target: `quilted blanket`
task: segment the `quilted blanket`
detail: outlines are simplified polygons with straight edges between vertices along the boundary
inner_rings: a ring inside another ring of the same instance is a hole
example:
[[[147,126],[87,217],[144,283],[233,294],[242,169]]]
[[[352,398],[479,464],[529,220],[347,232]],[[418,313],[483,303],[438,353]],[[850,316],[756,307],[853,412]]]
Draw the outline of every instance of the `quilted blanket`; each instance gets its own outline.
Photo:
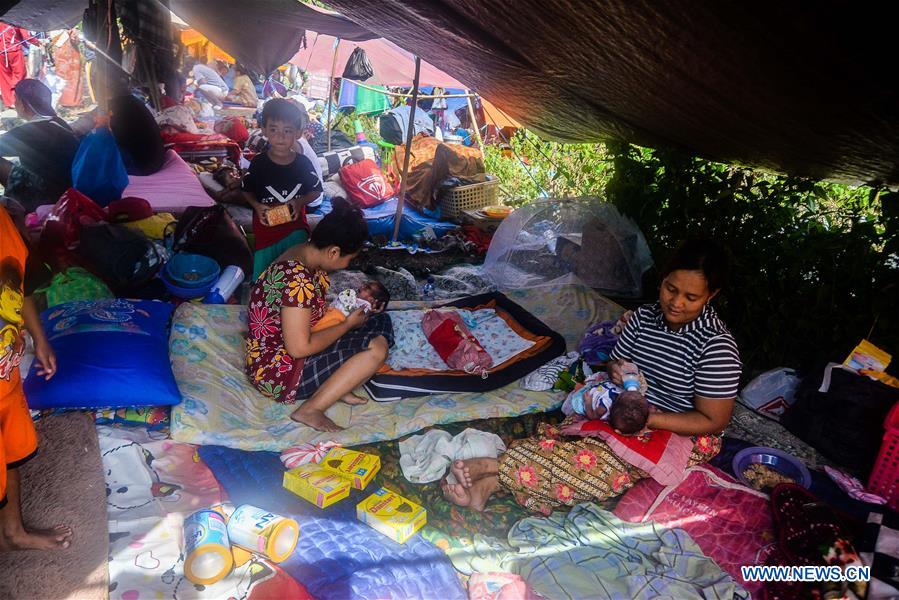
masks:
[[[498,417],[508,417],[550,410],[558,406],[564,398],[560,395],[522,390],[515,384],[491,392],[431,395],[392,403],[375,403],[354,407],[338,403],[327,414],[346,430],[334,434],[318,432],[289,420],[289,415],[296,407],[275,403],[265,398],[250,385],[243,372],[243,342],[246,325],[245,307],[224,305],[203,305],[184,303],[176,310],[170,341],[170,358],[183,402],[172,410],[172,439],[183,442],[225,446],[249,450],[277,451],[305,442],[336,441],[348,446],[394,439],[431,425]],[[511,298],[562,335],[571,347],[590,322],[615,317],[621,308],[586,288],[567,286],[551,291],[519,291],[511,294]]]
[[[449,560],[444,553],[419,535],[415,535],[404,544],[398,544],[355,519],[355,505],[375,490],[373,483],[364,491],[354,490],[350,497],[322,510],[285,490],[281,484],[284,469],[276,452],[250,452],[214,446],[202,446],[198,452],[235,504],[250,503],[295,518],[300,525],[300,540],[292,556],[280,566],[320,600],[376,599],[389,598],[437,598],[448,600],[468,598]]]
[[[477,536],[473,545],[463,551],[452,553],[453,561],[459,570],[468,573],[510,572],[521,576],[530,588],[543,597],[557,599],[577,599],[732,598],[748,599],[750,595],[711,559],[704,555],[697,544],[683,530],[623,521],[592,503],[584,503],[573,507],[569,513],[556,512],[548,517],[531,517],[523,519],[512,528],[506,542]]]

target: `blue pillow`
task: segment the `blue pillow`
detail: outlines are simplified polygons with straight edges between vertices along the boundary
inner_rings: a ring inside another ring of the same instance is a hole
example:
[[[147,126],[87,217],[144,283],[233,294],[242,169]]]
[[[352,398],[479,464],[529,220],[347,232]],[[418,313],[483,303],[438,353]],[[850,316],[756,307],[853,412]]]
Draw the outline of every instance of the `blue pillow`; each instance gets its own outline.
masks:
[[[36,374],[37,366],[33,365],[24,383],[26,398],[30,409],[159,406],[179,404],[181,400],[168,357],[168,328],[173,309],[170,303],[116,299],[64,303],[49,309],[40,314],[44,329],[57,357],[57,373],[48,382]]]

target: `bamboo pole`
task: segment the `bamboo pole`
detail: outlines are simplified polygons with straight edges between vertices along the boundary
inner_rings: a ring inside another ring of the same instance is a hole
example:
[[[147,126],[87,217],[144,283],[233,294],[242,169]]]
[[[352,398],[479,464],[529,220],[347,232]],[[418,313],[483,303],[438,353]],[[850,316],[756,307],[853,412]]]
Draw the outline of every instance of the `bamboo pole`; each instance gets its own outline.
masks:
[[[414,132],[414,125],[417,109],[420,75],[421,59],[417,55],[415,58],[415,71],[413,83],[412,104],[410,112],[405,145],[404,159],[399,192],[392,243],[396,243],[398,238],[406,192],[408,171],[411,155],[411,145]]]
[[[340,42],[340,38],[337,38],[335,43],[328,89],[328,98],[327,125],[326,133],[327,137],[327,151],[331,152],[332,122],[331,124],[333,96],[333,85]]]
[[[472,100],[470,95],[467,99],[467,105],[472,127],[482,156],[482,160],[486,159],[484,144],[481,136]]]

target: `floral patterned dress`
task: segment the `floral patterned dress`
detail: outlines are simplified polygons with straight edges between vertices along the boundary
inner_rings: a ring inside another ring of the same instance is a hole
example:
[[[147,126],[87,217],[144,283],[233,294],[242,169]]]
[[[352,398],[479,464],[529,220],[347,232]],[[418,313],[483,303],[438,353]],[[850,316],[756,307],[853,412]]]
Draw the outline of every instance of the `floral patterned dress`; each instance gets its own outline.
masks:
[[[331,284],[325,271],[310,271],[299,261],[280,261],[272,264],[255,283],[251,293],[248,311],[248,321],[249,329],[246,341],[246,372],[251,382],[263,395],[279,402],[295,402],[298,383],[303,371],[304,359],[293,359],[286,351],[282,330],[281,311],[282,307],[298,307],[311,309],[311,325],[315,325],[323,316],[326,306],[326,294]]]
[[[512,493],[518,503],[526,508],[549,515],[552,510],[560,506],[571,506],[586,501],[601,501],[618,496],[632,487],[639,480],[648,477],[647,473],[631,465],[616,455],[603,440],[591,437],[575,438],[561,435],[557,426],[540,423],[537,436],[514,441],[499,459],[499,481],[505,489]],[[688,464],[690,466],[706,462],[719,453],[721,446],[721,438],[706,435],[697,437]]]

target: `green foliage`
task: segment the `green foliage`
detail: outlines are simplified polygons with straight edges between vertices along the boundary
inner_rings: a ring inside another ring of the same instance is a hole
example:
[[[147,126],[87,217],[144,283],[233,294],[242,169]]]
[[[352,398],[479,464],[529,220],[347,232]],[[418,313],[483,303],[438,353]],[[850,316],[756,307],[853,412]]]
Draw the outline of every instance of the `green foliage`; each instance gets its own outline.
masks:
[[[603,145],[565,145],[545,142],[528,133],[518,133],[510,145],[527,164],[525,168],[514,155],[509,159],[497,146],[487,149],[487,170],[500,176],[507,203],[514,206],[530,202],[539,195],[537,183],[550,197],[596,195],[609,200],[637,222],[647,238],[657,266],[647,274],[644,287],[647,300],[652,300],[659,283],[659,273],[669,253],[685,238],[692,235],[710,237],[723,245],[731,258],[731,283],[715,304],[739,342],[747,376],[778,366],[808,367],[825,360],[841,361],[859,340],[869,335],[871,340],[893,354],[899,354],[899,201],[899,195],[862,186],[854,187],[768,173],[709,161],[672,150],[653,150],[616,142]]]
[[[521,129],[510,141],[509,148],[504,149],[497,146],[486,146],[485,161],[487,172],[497,175],[501,182],[501,190],[504,203],[510,206],[520,206],[534,200],[543,193],[551,197],[601,195],[611,174],[611,160],[603,144],[559,144],[542,140],[532,133]]]
[[[899,297],[899,229],[896,218],[885,217],[884,202],[895,212],[898,200],[869,187],[852,187],[793,177],[778,176],[696,158],[676,151],[643,149],[625,144],[608,144],[614,167],[606,190],[608,199],[641,226],[659,267],[668,252],[689,235],[707,236],[723,244],[731,258],[731,282],[727,291],[718,301],[719,311],[737,338],[748,373],[778,366],[808,367],[824,360],[841,361],[860,339],[872,331],[871,340],[894,353],[899,349],[899,321],[893,316]],[[658,283],[657,271],[649,276],[651,286]]]

